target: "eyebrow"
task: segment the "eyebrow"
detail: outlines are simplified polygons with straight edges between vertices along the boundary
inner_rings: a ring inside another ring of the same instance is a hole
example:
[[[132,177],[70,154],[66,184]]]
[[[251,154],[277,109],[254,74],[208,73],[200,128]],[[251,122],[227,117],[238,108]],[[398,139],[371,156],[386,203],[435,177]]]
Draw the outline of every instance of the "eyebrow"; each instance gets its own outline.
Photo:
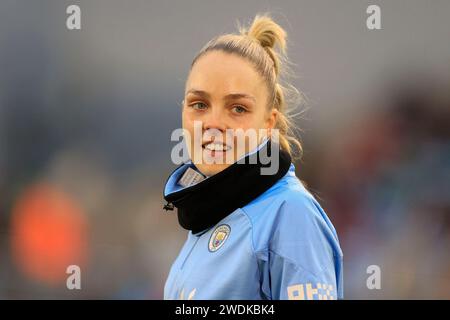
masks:
[[[224,96],[224,100],[233,99],[245,98],[253,100],[256,104],[256,99],[254,96],[244,93],[231,93]],[[210,99],[210,94],[204,91],[195,89],[191,89],[186,92],[186,95],[190,93],[203,97]]]

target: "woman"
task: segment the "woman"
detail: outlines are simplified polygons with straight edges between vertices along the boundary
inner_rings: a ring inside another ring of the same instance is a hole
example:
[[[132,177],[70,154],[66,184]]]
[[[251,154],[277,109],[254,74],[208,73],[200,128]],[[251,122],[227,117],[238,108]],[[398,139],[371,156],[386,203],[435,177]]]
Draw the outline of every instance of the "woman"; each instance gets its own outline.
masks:
[[[164,299],[343,299],[342,255],[335,229],[319,204],[295,175],[295,166],[291,161],[294,157],[294,147],[301,151],[301,145],[291,133],[293,128],[287,114],[286,87],[280,84],[282,61],[286,61],[286,32],[267,15],[257,15],[249,28],[240,28],[240,35],[228,34],[217,37],[208,42],[193,61],[186,85],[182,113],[182,122],[190,161],[181,165],[169,176],[164,189],[165,210],[177,208],[179,224],[189,231],[187,240],[171,268],[164,290]],[[276,44],[281,48],[281,53],[275,50]],[[263,172],[273,166],[271,173]],[[243,131],[256,133],[242,135]],[[198,129],[202,135],[195,134]]]

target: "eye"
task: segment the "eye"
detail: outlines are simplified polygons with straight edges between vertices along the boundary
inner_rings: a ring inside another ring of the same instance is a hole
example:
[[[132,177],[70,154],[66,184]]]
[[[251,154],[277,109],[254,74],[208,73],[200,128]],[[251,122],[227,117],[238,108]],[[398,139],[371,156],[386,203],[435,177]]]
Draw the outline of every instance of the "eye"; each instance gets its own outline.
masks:
[[[201,102],[198,102],[191,105],[191,107],[195,110],[202,110],[206,109],[207,106],[205,106],[207,105]]]
[[[242,114],[248,111],[247,110],[245,107],[238,105],[236,106],[234,106],[233,109],[235,112],[235,113]]]

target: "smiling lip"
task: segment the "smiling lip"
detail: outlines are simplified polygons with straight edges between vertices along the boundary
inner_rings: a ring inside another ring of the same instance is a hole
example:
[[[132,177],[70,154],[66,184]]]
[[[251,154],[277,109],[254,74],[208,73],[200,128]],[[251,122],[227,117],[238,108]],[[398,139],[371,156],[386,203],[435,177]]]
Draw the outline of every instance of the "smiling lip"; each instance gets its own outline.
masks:
[[[202,145],[202,148],[206,154],[206,156],[213,158],[222,158],[226,153],[227,152],[231,150],[231,147],[223,143],[219,142],[207,142]]]
[[[224,152],[228,151],[232,148],[231,147],[224,143],[219,141],[210,141],[202,143],[202,147],[203,149],[211,151]]]

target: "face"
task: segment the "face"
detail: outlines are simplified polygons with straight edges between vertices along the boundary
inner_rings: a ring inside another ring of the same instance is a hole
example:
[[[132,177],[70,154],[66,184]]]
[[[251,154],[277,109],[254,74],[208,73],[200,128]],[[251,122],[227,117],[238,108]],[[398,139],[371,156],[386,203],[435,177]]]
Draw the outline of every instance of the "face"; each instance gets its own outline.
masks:
[[[183,104],[182,119],[183,128],[189,133],[190,139],[186,140],[191,160],[203,174],[210,176],[222,171],[247,153],[255,149],[269,131],[275,127],[277,112],[275,108],[268,109],[268,91],[264,80],[254,68],[252,64],[244,59],[235,55],[219,51],[211,51],[198,59],[192,68],[186,83],[185,96]]]

